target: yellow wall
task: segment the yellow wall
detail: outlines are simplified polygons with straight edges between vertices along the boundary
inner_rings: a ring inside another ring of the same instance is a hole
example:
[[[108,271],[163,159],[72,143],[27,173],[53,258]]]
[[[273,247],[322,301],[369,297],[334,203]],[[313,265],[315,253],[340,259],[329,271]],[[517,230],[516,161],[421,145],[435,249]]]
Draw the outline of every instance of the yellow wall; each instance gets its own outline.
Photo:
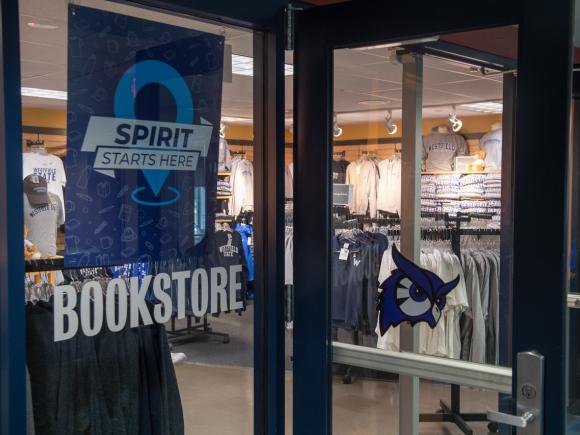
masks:
[[[64,110],[45,109],[37,108],[23,108],[22,113],[22,121],[24,126],[59,128],[66,128],[66,111]]]
[[[360,139],[393,138],[401,138],[402,129],[400,121],[396,122],[399,129],[395,135],[390,136],[382,123],[361,124],[349,125],[339,125],[343,130],[343,134],[339,137],[335,139],[334,152],[340,152],[344,151],[346,160],[351,161],[356,160],[364,151],[376,154],[379,159],[384,159],[388,158],[395,153],[395,148],[400,149],[401,142],[385,144],[371,143],[359,146],[355,145],[340,145],[340,141]],[[492,123],[501,122],[501,115],[480,115],[482,116],[461,117],[463,124],[460,134],[483,133],[490,131]],[[430,134],[433,128],[442,125],[447,125],[447,118],[441,118],[437,119],[423,119],[422,135],[426,135]],[[470,155],[479,150],[479,139],[467,139]],[[287,151],[286,156],[287,163],[292,160]]]
[[[363,151],[375,153],[380,158],[387,158],[395,152],[395,147],[399,148],[401,143],[379,144],[372,144],[356,146],[348,146],[340,145],[340,141],[360,139],[393,138],[400,138],[402,131],[400,121],[396,121],[399,129],[396,135],[388,136],[383,123],[339,125],[343,129],[343,133],[339,138],[335,138],[335,151],[345,151],[346,159],[350,161],[357,159]],[[24,108],[22,114],[24,126],[31,126],[61,128],[66,128],[66,111],[59,110]],[[460,133],[464,134],[473,133],[483,133],[489,131],[492,124],[501,121],[501,115],[482,115],[480,116],[462,117],[463,127]],[[225,134],[226,140],[236,140],[253,141],[253,126],[231,124],[227,126]],[[430,134],[432,128],[447,123],[447,118],[423,119],[423,135]],[[230,150],[235,151],[245,151],[248,159],[253,160],[253,150],[251,146],[243,146],[230,144]],[[477,151],[479,140],[467,140],[471,153]],[[286,165],[292,161],[292,150],[287,148],[285,154]],[[290,144],[293,140],[293,136],[287,128],[285,134],[285,141]],[[62,140],[67,141],[63,136]],[[51,138],[47,138],[49,143]]]
[[[402,131],[401,121],[394,122],[399,128],[397,133],[392,136],[388,135],[383,123],[357,124],[346,125],[338,124],[343,130],[343,134],[334,140],[339,141],[357,139],[399,137],[401,137]],[[479,133],[489,131],[491,126],[494,122],[501,122],[501,115],[484,115],[480,116],[462,117],[463,126],[460,133],[464,134],[471,133]],[[432,128],[441,125],[447,125],[447,118],[436,118],[434,119],[424,119],[422,132],[424,136],[430,133]]]

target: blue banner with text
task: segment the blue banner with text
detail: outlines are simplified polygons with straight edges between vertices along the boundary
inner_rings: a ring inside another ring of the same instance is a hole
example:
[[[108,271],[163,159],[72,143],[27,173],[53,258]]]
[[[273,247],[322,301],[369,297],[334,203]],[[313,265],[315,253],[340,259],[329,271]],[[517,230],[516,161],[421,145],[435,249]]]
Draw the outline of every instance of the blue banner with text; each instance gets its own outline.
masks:
[[[66,218],[65,231],[65,266],[69,268],[167,260],[203,254],[209,231],[213,232],[216,205],[217,163],[222,90],[224,37],[185,28],[73,5],[69,9],[68,44],[68,95],[66,175],[68,180],[65,193]]]

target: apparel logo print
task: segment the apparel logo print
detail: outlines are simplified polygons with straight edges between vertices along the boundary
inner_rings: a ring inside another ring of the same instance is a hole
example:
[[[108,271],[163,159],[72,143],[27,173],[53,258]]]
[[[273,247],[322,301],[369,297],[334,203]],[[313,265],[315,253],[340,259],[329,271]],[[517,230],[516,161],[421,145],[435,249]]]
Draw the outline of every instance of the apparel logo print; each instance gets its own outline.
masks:
[[[382,290],[378,298],[379,324],[381,335],[385,334],[388,328],[396,326],[405,321],[410,322],[412,326],[420,322],[426,322],[433,330],[439,321],[446,304],[446,297],[459,283],[460,276],[446,283],[434,273],[418,266],[400,254],[395,245],[392,246],[392,257],[397,268],[392,273],[380,286]]]

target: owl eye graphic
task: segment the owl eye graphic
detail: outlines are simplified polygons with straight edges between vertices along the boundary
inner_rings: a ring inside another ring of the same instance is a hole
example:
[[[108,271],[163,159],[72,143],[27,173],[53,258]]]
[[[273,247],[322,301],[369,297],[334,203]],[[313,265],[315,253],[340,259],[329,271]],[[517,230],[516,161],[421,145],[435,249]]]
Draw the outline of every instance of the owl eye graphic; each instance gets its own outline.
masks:
[[[428,297],[426,292],[414,283],[407,277],[403,277],[397,286],[396,299],[396,303],[401,312],[409,316],[420,316],[429,310],[432,304]]]
[[[379,313],[379,325],[382,336],[392,326],[398,326],[402,321],[407,321],[414,325],[420,322],[426,322],[431,328],[435,328],[446,304],[446,295],[456,287],[459,281],[459,276],[447,283],[432,272],[418,266],[400,254],[394,244],[392,250],[393,261],[397,267],[388,279],[383,282],[380,287],[383,291],[379,294],[377,309]]]

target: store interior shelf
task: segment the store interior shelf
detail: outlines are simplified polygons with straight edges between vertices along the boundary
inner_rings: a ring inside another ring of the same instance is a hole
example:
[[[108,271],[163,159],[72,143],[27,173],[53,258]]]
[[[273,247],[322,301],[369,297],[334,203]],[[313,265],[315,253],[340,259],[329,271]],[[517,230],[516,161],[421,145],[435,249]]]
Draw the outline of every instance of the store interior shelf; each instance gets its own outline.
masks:
[[[231,172],[218,172],[218,176],[231,176]]]
[[[233,196],[231,194],[229,195],[218,195],[215,197],[219,200],[220,199],[229,199]]]

